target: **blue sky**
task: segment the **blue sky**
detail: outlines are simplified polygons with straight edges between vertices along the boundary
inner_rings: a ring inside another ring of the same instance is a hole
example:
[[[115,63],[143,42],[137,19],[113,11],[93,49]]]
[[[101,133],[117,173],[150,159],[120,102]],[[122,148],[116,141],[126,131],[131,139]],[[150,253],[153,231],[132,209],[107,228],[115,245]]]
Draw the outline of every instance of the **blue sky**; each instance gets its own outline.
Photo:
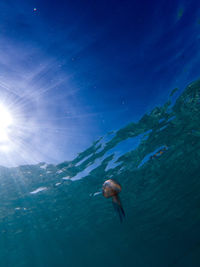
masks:
[[[14,114],[16,122],[10,137],[15,146],[8,154],[0,150],[0,165],[13,165],[45,161],[54,163],[74,158],[76,154],[89,146],[94,140],[112,130],[116,130],[132,121],[136,121],[146,112],[150,110],[156,105],[163,104],[167,99],[172,89],[179,87],[181,92],[189,82],[199,77],[200,25],[200,13],[198,1],[138,1],[107,1],[29,1],[25,0],[17,1],[2,0],[0,4],[0,99]]]

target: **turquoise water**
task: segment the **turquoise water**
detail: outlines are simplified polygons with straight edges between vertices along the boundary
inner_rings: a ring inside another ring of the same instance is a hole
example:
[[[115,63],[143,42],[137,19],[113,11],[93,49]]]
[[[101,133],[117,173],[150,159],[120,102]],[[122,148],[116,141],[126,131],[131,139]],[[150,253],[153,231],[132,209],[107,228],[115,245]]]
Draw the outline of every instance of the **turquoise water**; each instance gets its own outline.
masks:
[[[130,124],[120,130],[111,133],[93,143],[88,149],[80,153],[74,160],[55,165],[42,163],[35,165],[20,166],[16,168],[0,167],[0,221],[0,263],[2,267],[55,266],[111,266],[161,267],[176,266],[191,267],[200,266],[200,182],[199,178],[200,168],[199,162],[200,150],[200,80],[188,85],[181,95],[176,97],[178,91],[174,90],[163,106],[157,107],[143,116],[139,122]],[[113,209],[111,200],[103,198],[101,191],[102,183],[109,178],[114,178],[120,182],[122,186],[121,198],[126,214],[126,219],[122,224]]]

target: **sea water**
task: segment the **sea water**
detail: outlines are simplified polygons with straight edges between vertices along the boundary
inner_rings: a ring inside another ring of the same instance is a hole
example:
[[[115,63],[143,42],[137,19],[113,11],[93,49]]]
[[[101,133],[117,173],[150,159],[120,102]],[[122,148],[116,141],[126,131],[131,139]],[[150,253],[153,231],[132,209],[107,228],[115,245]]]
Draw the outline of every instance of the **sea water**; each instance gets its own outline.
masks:
[[[176,100],[172,101],[172,94],[163,106],[156,107],[150,112],[146,114],[136,123],[131,123],[125,127],[96,141],[86,150],[82,152],[74,159],[57,165],[42,163],[11,168],[0,167],[0,267],[56,267],[101,266],[120,267],[124,266],[147,267],[163,267],[174,266],[191,267],[200,266],[200,132],[200,81],[196,81],[188,86]],[[115,178],[122,186],[122,191],[120,195],[126,215],[126,220],[122,224],[113,209],[111,199],[104,199],[101,193],[101,188],[104,181],[110,178]]]

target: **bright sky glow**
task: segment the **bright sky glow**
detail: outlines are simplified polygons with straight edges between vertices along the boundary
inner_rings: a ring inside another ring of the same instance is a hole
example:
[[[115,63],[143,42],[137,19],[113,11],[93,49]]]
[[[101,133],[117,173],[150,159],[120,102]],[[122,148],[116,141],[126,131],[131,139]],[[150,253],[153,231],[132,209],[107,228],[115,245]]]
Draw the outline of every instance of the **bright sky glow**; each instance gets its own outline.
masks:
[[[7,109],[5,106],[1,105],[0,106],[0,142],[4,142],[9,141],[9,129],[10,127],[13,123],[13,118],[11,114]],[[5,144],[4,145],[5,147]]]

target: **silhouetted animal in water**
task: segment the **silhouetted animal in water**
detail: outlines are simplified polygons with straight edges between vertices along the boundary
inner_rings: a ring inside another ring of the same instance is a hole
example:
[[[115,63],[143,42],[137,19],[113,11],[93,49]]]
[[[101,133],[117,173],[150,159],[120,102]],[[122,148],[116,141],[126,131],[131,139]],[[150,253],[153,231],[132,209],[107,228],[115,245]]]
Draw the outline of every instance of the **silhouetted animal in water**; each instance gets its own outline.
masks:
[[[125,213],[122,206],[120,199],[118,194],[121,192],[121,185],[117,182],[112,179],[108,179],[110,180],[105,181],[103,185],[102,192],[103,190],[103,195],[105,198],[109,198],[112,197],[112,200],[114,208],[119,215],[120,221],[122,222],[125,217]]]

